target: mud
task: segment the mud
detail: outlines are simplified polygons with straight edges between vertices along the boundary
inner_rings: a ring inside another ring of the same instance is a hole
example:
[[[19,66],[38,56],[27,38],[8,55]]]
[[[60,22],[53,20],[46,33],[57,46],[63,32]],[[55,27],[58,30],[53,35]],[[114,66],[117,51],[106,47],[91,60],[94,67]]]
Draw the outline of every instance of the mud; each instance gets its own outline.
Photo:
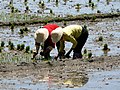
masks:
[[[77,60],[68,59],[58,60],[53,60],[49,61],[51,62],[38,60],[39,61],[33,63],[30,59],[30,57],[28,58],[24,57],[25,55],[20,56],[20,59],[18,56],[19,62],[11,62],[12,58],[10,57],[9,56],[10,60],[6,61],[7,58],[1,58],[5,52],[8,53],[8,51],[11,55],[18,55],[19,57],[20,52],[15,51],[3,50],[3,54],[2,52],[0,59],[1,61],[0,66],[0,90],[61,90],[70,90],[68,89],[77,90],[87,90],[92,89],[101,90],[99,89],[106,90],[111,90],[109,89],[119,90],[120,86],[120,76],[119,78],[120,72],[119,74],[120,68],[120,41],[120,25],[119,27],[120,21],[120,17],[116,18],[97,19],[93,22],[94,21],[75,21],[67,22],[67,25],[74,24],[76,24],[87,25],[89,29],[89,37],[83,49],[84,51],[85,47],[88,51],[88,52],[92,52],[93,56],[89,59],[84,55],[83,59]],[[24,37],[19,38],[20,36],[18,33],[18,29],[14,28],[16,32],[12,33],[9,31],[8,27],[2,28],[1,29],[1,40],[5,40],[7,44],[10,38],[15,44],[23,42],[27,45],[27,44],[32,46],[30,47],[33,47],[34,43],[32,35],[37,28],[39,28],[40,24],[36,25],[32,25],[28,27],[34,31],[30,31],[30,37],[29,35]],[[102,50],[103,46],[106,42],[111,50],[105,54]],[[103,36],[103,40],[102,42],[98,41],[99,36]],[[54,49],[51,54],[52,56],[56,55],[56,51]],[[61,23],[56,23],[62,27],[63,23],[64,22],[59,22]],[[66,52],[69,48],[70,44],[67,44]],[[3,59],[5,60],[3,62],[2,59]]]
[[[75,59],[77,60],[66,59],[57,61],[54,60],[49,62],[52,64],[50,64],[45,61],[38,61],[36,65],[32,62],[27,63],[23,62],[18,64],[1,64],[0,67],[0,88],[2,90],[10,90],[14,89],[17,90],[17,86],[19,86],[18,90],[23,90],[25,89],[19,89],[21,84],[21,88],[22,88],[22,84],[25,85],[36,85],[41,82],[40,86],[36,86],[38,87],[38,89],[29,89],[31,90],[47,90],[49,89],[45,89],[47,85],[52,85],[47,88],[50,88],[57,87],[55,90],[58,88],[62,88],[61,89],[66,87],[69,88],[79,87],[80,89],[81,85],[83,88],[85,83],[86,84],[89,80],[90,77],[88,76],[90,73],[94,73],[99,72],[120,70],[120,56],[104,56],[100,57],[96,57],[92,58],[89,60],[88,61],[83,59],[79,60]],[[71,85],[71,82],[68,80],[73,78],[75,81],[75,77],[77,80],[74,84]],[[42,88],[42,84],[43,82],[47,82],[47,84],[46,86]],[[27,86],[25,90],[28,90],[29,90]],[[19,85],[18,85],[18,81],[20,83]],[[105,83],[105,81],[101,82],[104,83]],[[107,78],[109,77],[105,77],[103,78]],[[93,77],[94,79],[96,78],[94,77]],[[29,81],[30,79],[31,81],[31,82]],[[120,79],[119,77],[118,80]],[[119,80],[118,83],[119,85]],[[117,75],[119,75],[118,73]],[[16,79],[17,81],[15,81]],[[117,88],[116,90],[118,90]]]

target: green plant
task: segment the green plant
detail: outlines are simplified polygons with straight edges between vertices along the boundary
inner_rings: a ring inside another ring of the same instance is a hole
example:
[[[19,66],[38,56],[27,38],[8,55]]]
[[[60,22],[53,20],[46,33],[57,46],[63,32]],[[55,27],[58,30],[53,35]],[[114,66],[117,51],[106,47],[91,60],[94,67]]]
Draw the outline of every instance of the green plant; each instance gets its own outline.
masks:
[[[10,28],[13,32],[14,26],[14,24],[11,24]]]
[[[76,4],[75,10],[76,9],[80,10],[78,9],[80,9],[80,4]]]
[[[99,41],[103,41],[103,37],[101,35],[98,40]]]
[[[53,12],[51,8],[50,10],[50,14],[53,14]]]
[[[9,40],[8,45],[11,45],[12,42],[10,41]]]
[[[14,13],[14,6],[12,6],[11,9],[11,13]]]
[[[56,0],[56,3],[60,2],[58,1],[60,0]]]
[[[20,29],[20,34],[23,34],[24,32],[24,30],[22,29]]]
[[[24,0],[24,2],[27,2],[29,0]]]
[[[25,50],[26,53],[28,53],[30,49],[30,46],[27,46]]]
[[[94,5],[95,6],[93,2],[91,3],[92,9],[94,9]]]
[[[103,50],[108,50],[108,45],[106,44],[104,44],[104,46]]]
[[[97,10],[97,13],[101,13],[101,11],[99,10]]]
[[[24,31],[28,31],[30,30],[26,27],[25,26]]]
[[[44,8],[45,6],[44,1],[41,1],[41,8]]]
[[[1,47],[4,47],[5,43],[4,41],[1,41]]]
[[[88,53],[88,58],[91,58],[92,57],[92,53],[90,53],[92,52]]]
[[[17,45],[17,50],[20,50],[20,44]]]
[[[20,49],[21,51],[24,50],[25,45],[23,44],[21,44]]]
[[[9,47],[11,49],[9,50],[14,50],[14,44],[12,42]]]
[[[87,49],[84,49],[84,54],[87,54]]]
[[[96,16],[93,16],[92,19],[92,21],[95,21],[96,20]]]
[[[92,0],[89,0],[89,3],[92,3]]]
[[[11,0],[9,4],[13,4],[13,0]]]
[[[0,54],[2,51],[2,47],[0,47]]]
[[[29,10],[29,6],[26,6],[26,10],[28,11]]]

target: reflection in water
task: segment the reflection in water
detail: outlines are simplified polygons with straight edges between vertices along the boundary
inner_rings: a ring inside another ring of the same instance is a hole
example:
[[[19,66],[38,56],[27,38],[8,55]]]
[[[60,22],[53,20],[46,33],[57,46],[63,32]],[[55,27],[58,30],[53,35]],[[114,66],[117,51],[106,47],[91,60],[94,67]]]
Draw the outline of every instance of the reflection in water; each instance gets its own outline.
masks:
[[[77,72],[73,71],[75,72],[69,72],[68,76],[69,77],[65,79],[63,83],[63,85],[68,85],[68,87],[74,87],[72,88],[77,87],[81,87],[87,83],[88,82],[88,78],[86,74],[81,72]]]
[[[63,74],[61,79],[61,77],[57,77],[60,75],[54,75],[56,76],[52,75],[48,75],[45,77],[44,77],[42,81],[46,81],[48,84],[49,88],[55,87],[53,85],[53,84],[56,85],[60,86],[61,88],[65,86],[66,87],[68,88],[71,87],[73,88],[78,87],[78,88],[83,86],[88,82],[88,78],[87,74],[86,74],[82,72],[72,71],[74,72],[68,72]]]

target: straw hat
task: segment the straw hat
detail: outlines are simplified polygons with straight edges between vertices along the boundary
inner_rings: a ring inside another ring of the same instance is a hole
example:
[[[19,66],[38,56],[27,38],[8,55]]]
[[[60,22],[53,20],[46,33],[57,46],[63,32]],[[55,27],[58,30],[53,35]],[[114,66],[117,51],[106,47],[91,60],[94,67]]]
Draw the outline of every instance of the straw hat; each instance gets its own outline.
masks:
[[[35,32],[34,37],[36,42],[39,43],[43,42],[48,38],[49,34],[48,30],[46,28],[42,28],[40,29],[39,29]]]
[[[61,38],[63,34],[62,28],[60,27],[57,28],[51,32],[51,38],[53,43],[57,43]]]

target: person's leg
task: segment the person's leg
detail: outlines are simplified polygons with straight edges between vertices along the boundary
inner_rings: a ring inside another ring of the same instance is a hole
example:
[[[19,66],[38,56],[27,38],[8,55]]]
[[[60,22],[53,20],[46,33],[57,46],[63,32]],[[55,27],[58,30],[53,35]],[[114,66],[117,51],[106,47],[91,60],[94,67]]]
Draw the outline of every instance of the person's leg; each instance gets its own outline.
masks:
[[[88,33],[87,29],[83,29],[83,30],[80,36],[77,40],[78,43],[76,47],[73,51],[73,59],[80,58],[82,58],[82,52],[81,52],[84,45],[88,37]]]
[[[49,59],[50,57],[50,51],[44,54],[44,53],[46,50],[48,46],[51,46],[46,42],[44,42],[43,54],[45,59]]]
[[[59,40],[56,44],[57,50],[59,52],[60,45],[60,41]]]

